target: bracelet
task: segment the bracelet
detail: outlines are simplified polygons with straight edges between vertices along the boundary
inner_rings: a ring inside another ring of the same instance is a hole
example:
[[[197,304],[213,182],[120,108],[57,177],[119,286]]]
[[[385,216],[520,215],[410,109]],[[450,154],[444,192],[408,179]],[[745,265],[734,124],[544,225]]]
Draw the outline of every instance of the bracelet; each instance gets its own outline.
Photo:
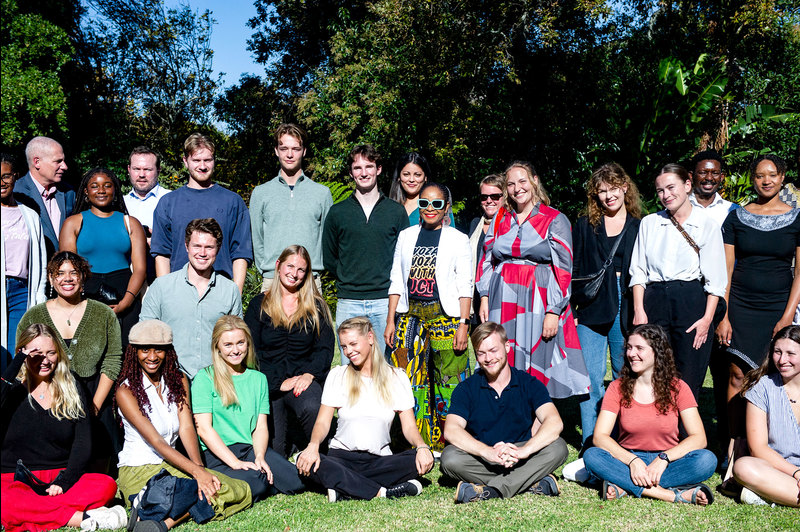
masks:
[[[795,475],[799,472],[800,472],[800,468],[799,468],[792,473],[792,477],[796,479]]]
[[[415,449],[415,450],[426,449],[430,451],[430,447],[426,445],[421,445],[423,446],[417,446]]]
[[[629,468],[632,463],[632,462],[639,458],[640,457],[636,456],[628,463],[628,466]]]
[[[126,290],[126,294],[127,293],[131,295],[135,298],[138,296],[130,291]]]

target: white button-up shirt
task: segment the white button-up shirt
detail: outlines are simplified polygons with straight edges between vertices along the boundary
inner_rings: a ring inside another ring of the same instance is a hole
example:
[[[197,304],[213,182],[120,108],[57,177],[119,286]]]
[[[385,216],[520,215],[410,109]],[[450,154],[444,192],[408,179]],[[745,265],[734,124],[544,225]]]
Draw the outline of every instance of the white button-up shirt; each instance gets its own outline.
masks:
[[[173,448],[179,435],[180,424],[177,405],[168,402],[169,390],[162,376],[161,383],[161,399],[155,386],[149,379],[142,375],[144,390],[150,402],[150,411],[146,408],[150,421],[159,435]],[[137,466],[162,463],[164,459],[141,435],[119,409],[119,413],[124,429],[124,444],[119,456],[118,466]]]
[[[723,199],[719,193],[715,193],[714,198],[709,206],[705,207],[699,204],[693,192],[689,196],[689,200],[691,204],[706,213],[706,215],[714,220],[721,228],[727,216],[731,210],[740,207],[731,202]]]
[[[130,215],[138,219],[142,225],[152,229],[153,225],[153,214],[158,203],[161,198],[170,192],[170,191],[160,186],[160,184],[156,184],[154,188],[149,191],[143,199],[132,190],[124,196],[124,201]]]
[[[727,274],[722,236],[720,226],[700,209],[692,208],[689,218],[682,224],[683,228],[700,248],[699,256],[670,220],[666,210],[651,214],[642,219],[631,259],[630,272],[631,277],[630,286],[643,285],[653,282],[660,282],[677,280],[688,281],[704,279],[704,289],[709,294],[724,297],[727,284]]]

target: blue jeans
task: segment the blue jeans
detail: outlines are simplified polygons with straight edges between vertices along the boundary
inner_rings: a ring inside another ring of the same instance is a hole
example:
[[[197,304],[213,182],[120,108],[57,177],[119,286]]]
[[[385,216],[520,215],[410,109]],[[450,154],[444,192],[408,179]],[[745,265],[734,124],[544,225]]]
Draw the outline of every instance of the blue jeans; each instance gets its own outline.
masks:
[[[606,351],[610,353],[613,379],[617,379],[622,369],[624,357],[623,352],[624,341],[620,321],[621,290],[619,285],[620,281],[617,277],[618,295],[619,293],[618,310],[611,328],[606,335],[597,332],[591,328],[579,323],[577,331],[584,359],[589,375],[591,387],[588,398],[580,403],[581,423],[584,444],[592,435],[604,394],[604,378],[606,371]]]
[[[337,330],[341,323],[350,318],[360,316],[366,316],[371,323],[374,330],[376,343],[381,353],[385,353],[385,343],[383,338],[388,316],[388,298],[368,300],[339,299],[337,304],[336,313],[336,326]],[[342,366],[343,365],[349,364],[349,359],[345,356],[343,351],[340,352]]]
[[[0,357],[0,376],[4,373],[7,366],[14,357],[17,328],[19,323],[27,308],[28,289],[27,280],[14,277],[6,277],[5,290],[4,297],[7,310],[8,323],[7,338]]]
[[[706,480],[714,473],[717,465],[717,460],[714,454],[706,448],[689,452],[683,457],[673,461],[668,465],[661,477],[659,487],[668,488],[697,484]],[[584,463],[587,470],[595,479],[605,480],[632,494],[637,497],[641,497],[644,487],[636,486],[631,479],[629,466],[613,457],[608,451],[595,447],[586,450],[583,456]],[[658,455],[658,451],[630,451],[643,460],[646,464],[650,464]]]

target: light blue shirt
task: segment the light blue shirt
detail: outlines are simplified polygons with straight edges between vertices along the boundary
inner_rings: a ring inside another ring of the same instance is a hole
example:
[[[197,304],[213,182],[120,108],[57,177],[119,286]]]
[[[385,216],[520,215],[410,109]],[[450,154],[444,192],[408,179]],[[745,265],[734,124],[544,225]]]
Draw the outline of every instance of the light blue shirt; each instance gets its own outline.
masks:
[[[188,281],[188,263],[182,269],[156,279],[145,294],[139,320],[156,319],[166,322],[173,330],[173,343],[181,369],[192,379],[198,371],[212,364],[211,338],[214,325],[221,316],[229,314],[242,316],[241,296],[237,284],[214,271],[204,293],[200,296],[196,287]]]
[[[129,215],[135,217],[142,225],[152,229],[153,225],[153,215],[157,205],[161,198],[170,192],[170,191],[160,186],[160,184],[156,184],[143,199],[132,190],[123,197]]]

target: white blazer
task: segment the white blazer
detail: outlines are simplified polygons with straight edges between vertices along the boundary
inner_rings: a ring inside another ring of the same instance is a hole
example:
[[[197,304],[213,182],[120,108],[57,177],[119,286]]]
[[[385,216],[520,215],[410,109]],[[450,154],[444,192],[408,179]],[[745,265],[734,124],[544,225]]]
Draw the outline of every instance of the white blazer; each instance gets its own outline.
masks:
[[[45,238],[38,213],[24,205],[18,204],[28,231],[29,238],[28,283],[27,310],[35,305],[46,301],[45,291],[47,258],[46,253]],[[0,282],[3,294],[0,306],[0,335],[2,346],[7,349],[8,321],[8,315],[6,298],[5,253],[4,239],[0,237]]]
[[[472,284],[474,272],[473,255],[467,235],[452,227],[443,225],[436,257],[435,278],[441,306],[447,316],[458,318],[460,314],[460,305],[459,298],[466,297],[471,298],[473,289]],[[401,295],[395,312],[404,313],[409,309],[407,286],[414,249],[421,226],[415,225],[400,232],[395,249],[390,278],[389,294]]]

